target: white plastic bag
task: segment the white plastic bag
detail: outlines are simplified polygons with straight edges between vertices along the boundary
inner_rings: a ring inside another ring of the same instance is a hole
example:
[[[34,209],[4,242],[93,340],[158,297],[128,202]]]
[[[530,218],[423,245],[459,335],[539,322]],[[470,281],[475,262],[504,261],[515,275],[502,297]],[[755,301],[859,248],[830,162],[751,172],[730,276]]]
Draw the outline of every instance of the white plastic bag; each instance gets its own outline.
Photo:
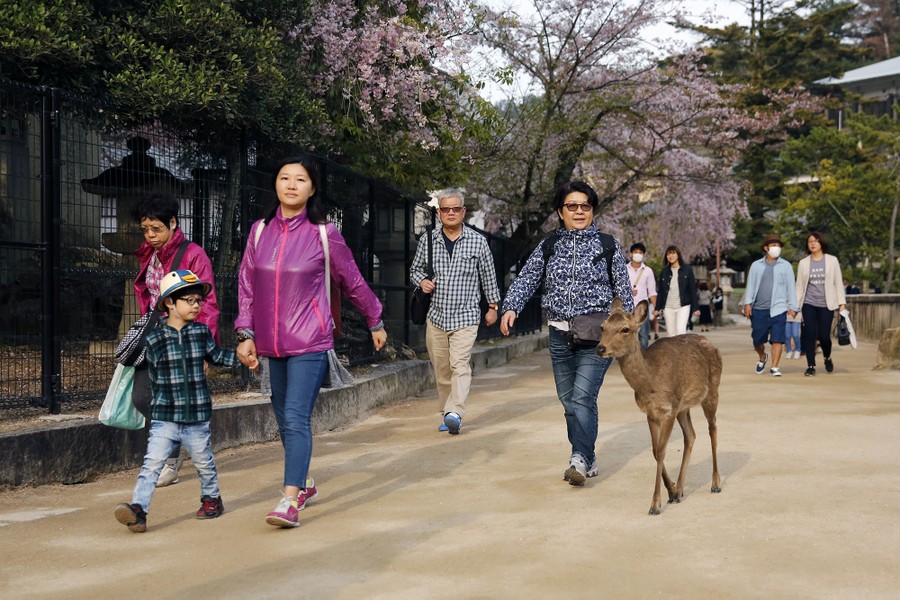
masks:
[[[145,417],[135,408],[132,399],[135,367],[117,364],[112,380],[99,414],[99,420],[104,424],[112,427],[135,430],[143,428],[145,424]]]

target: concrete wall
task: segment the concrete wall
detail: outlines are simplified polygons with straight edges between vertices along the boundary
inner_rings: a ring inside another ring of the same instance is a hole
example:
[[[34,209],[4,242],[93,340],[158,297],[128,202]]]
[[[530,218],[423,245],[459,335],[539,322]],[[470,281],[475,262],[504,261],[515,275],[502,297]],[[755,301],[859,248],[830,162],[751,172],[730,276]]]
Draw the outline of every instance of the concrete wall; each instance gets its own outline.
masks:
[[[141,464],[146,448],[146,433],[105,427],[95,417],[74,422],[54,424],[0,435],[0,486],[37,485],[51,483],[71,484],[87,481],[99,474],[135,468]],[[357,379],[352,385],[338,389],[322,389],[313,417],[313,431],[317,433],[345,426],[364,417],[375,408],[404,400],[434,386],[433,371],[428,361],[415,360],[379,366],[370,373]],[[213,449],[217,451],[245,444],[277,440],[277,428],[268,398],[216,407],[212,415]],[[513,358],[547,347],[546,332],[479,344],[473,352],[473,370],[477,372],[504,364]]]
[[[900,294],[860,294],[847,296],[848,308],[857,338],[869,341],[878,342],[882,337],[884,331],[890,328],[900,327]]]

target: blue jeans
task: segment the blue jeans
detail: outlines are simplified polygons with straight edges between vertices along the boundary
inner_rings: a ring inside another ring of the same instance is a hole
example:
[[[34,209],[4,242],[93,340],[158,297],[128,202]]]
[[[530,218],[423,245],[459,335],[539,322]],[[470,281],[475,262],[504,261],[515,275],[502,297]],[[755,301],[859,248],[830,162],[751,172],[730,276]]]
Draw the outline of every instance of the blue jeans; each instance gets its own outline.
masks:
[[[271,389],[271,400],[285,454],[284,478],[283,485],[305,489],[312,452],[312,442],[311,419],[316,400],[328,367],[327,351],[280,358],[269,357],[269,362]]]
[[[201,496],[220,497],[216,465],[211,448],[210,428],[209,421],[186,424],[153,420],[150,425],[147,451],[133,493],[132,502],[140,505],[145,511],[149,510],[151,498],[156,488],[156,484],[162,469],[173,450],[179,444],[187,450],[198,473],[201,485]]]
[[[606,372],[612,362],[611,358],[603,359],[596,354],[594,346],[570,346],[567,334],[551,326],[548,342],[557,394],[564,409],[568,436],[572,449],[572,454],[580,455],[589,468],[596,458],[595,445],[598,433],[598,395]]]
[[[638,333],[639,344],[643,350],[647,349],[649,345],[650,324],[650,320],[648,316],[643,322],[640,326]]]
[[[801,351],[801,322],[786,321],[785,342],[785,352]]]

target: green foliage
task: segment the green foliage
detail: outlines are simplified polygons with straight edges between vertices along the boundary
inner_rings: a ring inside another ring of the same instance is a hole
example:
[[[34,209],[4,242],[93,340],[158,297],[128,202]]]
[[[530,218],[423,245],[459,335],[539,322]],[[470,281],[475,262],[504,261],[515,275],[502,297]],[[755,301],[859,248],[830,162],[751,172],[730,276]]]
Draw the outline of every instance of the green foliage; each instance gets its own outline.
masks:
[[[794,231],[791,242],[798,249],[803,249],[808,231],[823,231],[831,245],[830,252],[839,256],[846,265],[880,264],[881,274],[879,283],[885,279],[888,267],[886,259],[890,248],[889,234],[893,208],[900,193],[898,186],[898,171],[900,164],[900,122],[889,117],[877,118],[862,114],[850,114],[842,131],[833,126],[816,128],[804,138],[791,141],[783,154],[786,173],[808,176],[811,181],[786,187],[784,195],[787,205],[777,220],[783,231]]]
[[[87,71],[92,63],[95,52],[95,39],[90,33],[90,12],[84,3],[70,0],[4,0],[0,5],[0,75],[31,83],[60,85],[74,89],[87,89],[94,80]]]

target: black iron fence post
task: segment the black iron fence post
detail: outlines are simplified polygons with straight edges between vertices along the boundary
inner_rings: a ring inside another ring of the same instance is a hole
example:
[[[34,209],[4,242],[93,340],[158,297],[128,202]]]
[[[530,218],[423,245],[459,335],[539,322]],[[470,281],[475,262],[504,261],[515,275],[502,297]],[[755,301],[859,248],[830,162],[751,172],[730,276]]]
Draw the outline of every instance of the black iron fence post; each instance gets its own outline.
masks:
[[[41,350],[42,362],[42,397],[51,414],[60,414],[61,376],[61,347],[59,333],[60,289],[60,226],[61,216],[59,90],[43,87],[42,92],[41,163],[41,243],[43,247],[41,324],[42,336]]]

